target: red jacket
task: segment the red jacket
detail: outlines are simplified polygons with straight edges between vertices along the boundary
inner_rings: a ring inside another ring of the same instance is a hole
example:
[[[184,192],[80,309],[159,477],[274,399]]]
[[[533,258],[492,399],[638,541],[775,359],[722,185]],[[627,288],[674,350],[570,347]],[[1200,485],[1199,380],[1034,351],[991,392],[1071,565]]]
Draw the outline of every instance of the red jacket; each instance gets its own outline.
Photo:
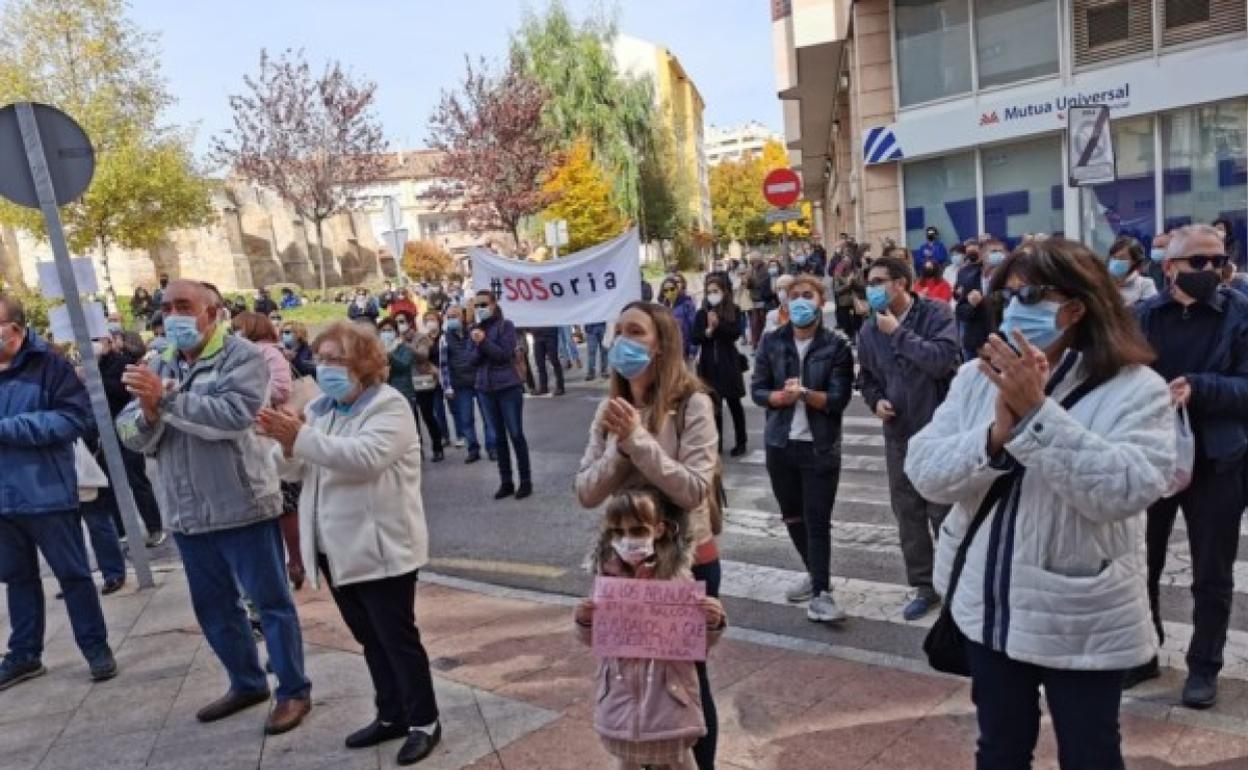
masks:
[[[923,278],[918,281],[915,286],[915,293],[927,299],[937,301],[950,302],[952,298],[952,289],[949,283],[942,278],[938,277],[934,278]]]

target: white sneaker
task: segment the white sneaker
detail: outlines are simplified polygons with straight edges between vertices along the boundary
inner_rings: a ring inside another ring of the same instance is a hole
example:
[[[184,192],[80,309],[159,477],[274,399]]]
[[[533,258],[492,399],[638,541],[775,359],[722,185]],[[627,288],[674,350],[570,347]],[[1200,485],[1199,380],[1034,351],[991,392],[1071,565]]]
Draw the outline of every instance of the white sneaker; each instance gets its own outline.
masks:
[[[465,439],[461,438],[457,438],[454,442],[454,446],[457,448],[464,448],[466,444]]]
[[[785,593],[786,600],[791,603],[798,603],[810,600],[813,596],[813,585],[810,576],[806,575],[799,581],[793,584]]]
[[[809,620],[817,622],[839,622],[845,620],[847,615],[835,602],[830,592],[824,591],[810,601],[807,611],[807,616]]]

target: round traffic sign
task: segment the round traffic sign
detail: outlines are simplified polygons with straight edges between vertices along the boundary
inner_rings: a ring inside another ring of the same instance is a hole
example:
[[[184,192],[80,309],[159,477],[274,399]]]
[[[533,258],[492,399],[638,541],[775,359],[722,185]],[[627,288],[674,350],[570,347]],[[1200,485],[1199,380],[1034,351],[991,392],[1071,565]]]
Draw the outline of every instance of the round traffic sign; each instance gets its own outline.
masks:
[[[90,185],[95,165],[94,150],[85,132],[71,117],[54,107],[34,102],[32,109],[56,203],[62,205],[78,199]],[[16,104],[10,104],[0,109],[0,195],[20,205],[37,209],[40,205],[24,142]]]
[[[763,184],[763,192],[767,202],[776,207],[787,207],[797,202],[801,196],[801,180],[797,173],[788,168],[781,168],[771,171],[766,177]]]

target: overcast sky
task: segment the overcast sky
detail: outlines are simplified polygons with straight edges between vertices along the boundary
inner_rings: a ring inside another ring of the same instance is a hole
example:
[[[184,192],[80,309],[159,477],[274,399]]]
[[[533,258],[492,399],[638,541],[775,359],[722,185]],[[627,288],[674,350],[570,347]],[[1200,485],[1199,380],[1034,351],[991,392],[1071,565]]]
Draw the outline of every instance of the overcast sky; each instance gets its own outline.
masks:
[[[131,16],[144,29],[159,33],[163,72],[178,103],[169,111],[169,122],[197,129],[197,150],[206,151],[213,135],[229,125],[227,95],[241,91],[243,74],[256,68],[260,49],[304,48],[315,67],[328,58],[337,58],[350,69],[379,83],[377,108],[392,146],[417,147],[424,143],[426,122],[442,88],[453,86],[462,73],[464,54],[498,60],[505,51],[508,33],[517,26],[526,4],[518,0],[217,0],[210,2],[171,2],[167,0],[132,0]],[[706,125],[731,125],[757,120],[775,129],[780,129],[780,105],[775,95],[769,4],[767,0],[624,0],[619,3],[621,32],[668,46],[684,64],[706,101]],[[577,15],[599,5],[598,0],[568,0],[568,5]]]

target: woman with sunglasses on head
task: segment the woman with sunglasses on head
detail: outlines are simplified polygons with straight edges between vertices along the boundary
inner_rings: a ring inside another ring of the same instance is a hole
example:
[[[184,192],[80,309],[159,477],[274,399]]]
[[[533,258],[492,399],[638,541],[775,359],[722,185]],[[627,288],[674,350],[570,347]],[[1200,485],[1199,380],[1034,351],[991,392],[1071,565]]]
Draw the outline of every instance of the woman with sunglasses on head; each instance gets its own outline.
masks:
[[[477,367],[477,391],[495,429],[497,461],[501,483],[493,498],[498,500],[513,496],[519,500],[532,495],[532,481],[529,451],[523,429],[524,386],[517,368],[519,345],[516,329],[511,321],[506,320],[494,294],[486,289],[475,294],[473,309],[476,324],[469,336],[475,348],[473,362]],[[510,451],[514,449],[520,485],[514,485]]]
[[[1100,258],[1080,244],[1057,238],[1031,242],[1000,263],[989,289],[1004,307],[1004,320],[973,361],[963,364],[931,422],[911,440],[904,470],[924,498],[953,506],[940,531],[934,581],[965,644],[979,726],[977,768],[1029,768],[1040,727],[1039,690],[1043,685],[1057,740],[1061,768],[1123,769],[1118,716],[1124,671],[1149,659],[1157,651],[1144,584],[1146,569],[1142,542],[1146,507],[1165,492],[1175,467],[1174,416],[1165,382],[1147,366],[1154,358]]]

